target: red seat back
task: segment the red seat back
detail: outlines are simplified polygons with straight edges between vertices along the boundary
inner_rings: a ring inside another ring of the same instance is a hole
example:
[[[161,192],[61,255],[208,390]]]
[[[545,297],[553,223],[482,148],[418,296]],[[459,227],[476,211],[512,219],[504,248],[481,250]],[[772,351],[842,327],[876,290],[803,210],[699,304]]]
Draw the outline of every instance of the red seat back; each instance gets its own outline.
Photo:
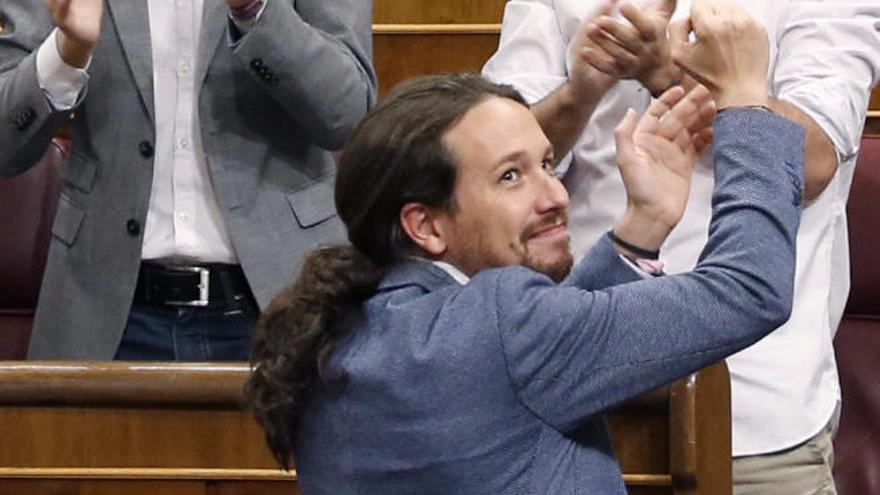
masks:
[[[835,347],[840,375],[843,399],[841,423],[835,442],[836,459],[834,473],[840,495],[859,495],[880,493],[880,272],[880,171],[880,135],[864,137],[847,208],[849,224],[852,284],[846,311],[835,341]]]
[[[48,250],[52,222],[57,205],[59,186],[58,178],[61,165],[66,154],[63,141],[54,141],[39,163],[23,174],[9,178],[0,178],[0,220],[2,227],[0,234],[0,359],[23,359],[25,356]]]

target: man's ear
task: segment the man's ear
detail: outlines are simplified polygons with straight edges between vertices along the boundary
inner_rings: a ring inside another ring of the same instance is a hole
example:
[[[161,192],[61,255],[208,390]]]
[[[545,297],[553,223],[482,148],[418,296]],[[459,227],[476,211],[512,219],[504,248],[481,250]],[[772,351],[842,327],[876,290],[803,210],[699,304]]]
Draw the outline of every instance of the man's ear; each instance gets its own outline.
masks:
[[[432,257],[440,257],[447,249],[446,241],[443,236],[438,223],[440,213],[438,209],[428,207],[420,203],[407,203],[401,208],[399,220],[404,231],[417,246],[428,255]]]

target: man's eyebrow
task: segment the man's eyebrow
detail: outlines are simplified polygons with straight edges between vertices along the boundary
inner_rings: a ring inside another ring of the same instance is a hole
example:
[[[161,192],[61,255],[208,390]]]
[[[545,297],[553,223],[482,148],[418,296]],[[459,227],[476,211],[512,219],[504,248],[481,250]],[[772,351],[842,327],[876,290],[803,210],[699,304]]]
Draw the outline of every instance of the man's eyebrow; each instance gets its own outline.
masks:
[[[526,156],[526,152],[523,150],[518,150],[505,155],[496,162],[495,168],[499,167],[504,164],[512,162],[517,162],[522,160]]]
[[[527,152],[524,150],[519,150],[511,152],[505,155],[497,161],[493,169],[498,168],[505,164],[512,162],[518,162],[522,160],[527,157]],[[543,156],[554,156],[554,149],[552,144],[548,144],[544,152]]]

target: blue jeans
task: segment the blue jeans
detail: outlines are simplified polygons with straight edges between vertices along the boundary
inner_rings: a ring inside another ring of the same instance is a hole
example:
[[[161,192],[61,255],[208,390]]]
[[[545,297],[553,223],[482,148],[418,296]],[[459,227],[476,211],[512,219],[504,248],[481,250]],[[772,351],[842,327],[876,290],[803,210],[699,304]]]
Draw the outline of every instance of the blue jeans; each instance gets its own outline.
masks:
[[[257,307],[249,305],[242,310],[216,309],[133,304],[115,360],[197,361],[249,360],[251,334],[258,316]]]

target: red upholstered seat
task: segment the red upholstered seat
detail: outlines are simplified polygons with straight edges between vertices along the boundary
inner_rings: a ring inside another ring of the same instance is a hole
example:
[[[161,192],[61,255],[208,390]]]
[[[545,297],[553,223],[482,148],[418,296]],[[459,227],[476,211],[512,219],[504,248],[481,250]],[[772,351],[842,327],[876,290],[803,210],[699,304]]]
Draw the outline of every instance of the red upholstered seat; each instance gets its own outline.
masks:
[[[834,472],[840,495],[857,495],[880,494],[880,135],[864,137],[848,205],[852,284],[846,311],[835,341],[835,346],[843,396],[843,406],[840,429],[835,440],[836,459]]]
[[[23,174],[12,178],[0,178],[0,359],[24,359],[46,260],[52,222],[57,204],[59,187],[58,178],[61,164],[66,154],[64,142],[56,139],[38,164]]]

